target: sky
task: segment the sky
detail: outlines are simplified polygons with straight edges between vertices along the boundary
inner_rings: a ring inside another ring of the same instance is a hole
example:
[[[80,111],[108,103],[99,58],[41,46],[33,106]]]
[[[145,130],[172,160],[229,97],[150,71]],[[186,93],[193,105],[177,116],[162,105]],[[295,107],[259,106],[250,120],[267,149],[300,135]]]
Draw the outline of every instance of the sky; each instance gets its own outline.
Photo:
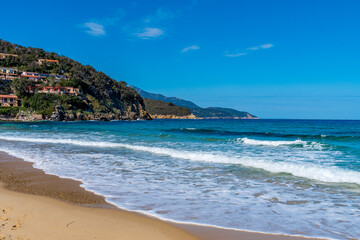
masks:
[[[147,91],[190,100],[203,107],[228,107],[249,112],[262,118],[331,119],[360,119],[360,1],[356,0],[222,0],[150,0],[54,1],[33,1],[12,1],[12,7],[0,14],[0,39],[25,46],[37,47],[63,55],[92,66],[119,81],[123,81]]]

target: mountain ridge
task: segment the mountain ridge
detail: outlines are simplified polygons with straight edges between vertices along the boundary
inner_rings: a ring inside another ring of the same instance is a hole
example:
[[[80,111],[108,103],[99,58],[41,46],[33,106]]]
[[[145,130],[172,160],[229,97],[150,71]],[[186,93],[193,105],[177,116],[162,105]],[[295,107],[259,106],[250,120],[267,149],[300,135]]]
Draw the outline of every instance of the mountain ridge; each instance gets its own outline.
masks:
[[[178,106],[187,108],[191,109],[198,108],[202,108],[190,101],[181,99],[182,98],[174,97],[168,97],[164,95],[160,94],[152,93],[145,91],[139,88],[132,85],[129,85],[129,87],[131,87],[137,92],[144,98],[148,98],[156,100],[158,100],[170,103],[170,102]]]
[[[202,108],[193,102],[176,97],[168,97],[162,94],[150,93],[132,85],[128,85],[131,87],[137,92],[144,98],[146,98],[163,101],[168,103],[172,103],[178,106],[188,108],[197,118],[212,119],[258,119],[258,117],[254,115],[244,111],[239,111],[231,108],[215,107]]]

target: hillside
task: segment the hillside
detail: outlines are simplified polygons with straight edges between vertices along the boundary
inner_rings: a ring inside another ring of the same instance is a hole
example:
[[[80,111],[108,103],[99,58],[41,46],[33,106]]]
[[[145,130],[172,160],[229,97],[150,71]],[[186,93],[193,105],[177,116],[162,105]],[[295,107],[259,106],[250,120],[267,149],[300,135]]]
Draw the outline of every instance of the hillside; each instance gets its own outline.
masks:
[[[178,106],[172,103],[168,103],[163,101],[146,98],[144,98],[144,102],[148,113],[150,114],[152,118],[178,118],[176,119],[184,118],[188,119],[189,118],[194,118],[196,117],[192,114],[190,110],[186,108]]]
[[[161,94],[150,93],[143,90],[134,86],[130,85],[128,86],[131,87],[137,91],[143,98],[153,99],[163,101],[169,103],[171,102],[172,103],[178,106],[191,109],[199,108],[201,108],[192,102],[175,97],[167,97]]]
[[[25,110],[33,113],[42,114],[45,119],[56,120],[95,119],[101,119],[105,120],[118,119],[134,120],[139,118],[142,119],[150,119],[150,117],[146,112],[143,98],[133,89],[124,82],[119,82],[114,80],[104,73],[96,70],[91,66],[82,64],[70,58],[63,56],[37,48],[25,47],[8,42],[0,39],[0,67],[10,69],[9,71],[17,70],[16,74],[1,75],[0,84],[0,94],[11,94],[14,90],[23,106],[19,110]],[[32,87],[32,92],[29,92],[29,87]],[[75,94],[70,94],[66,91],[71,91]]]
[[[230,108],[210,107],[208,108],[192,109],[192,113],[197,117],[202,118],[213,118],[232,119],[257,119],[257,117],[247,112],[239,111]]]
[[[257,119],[258,117],[247,112],[235,110],[236,109],[226,108],[214,107],[202,108],[190,101],[185,100],[175,97],[167,97],[160,94],[150,93],[130,85],[130,87],[134,88],[143,98],[147,98],[157,100],[163,101],[168,103],[172,103],[181,107],[187,108],[198,118],[207,118],[236,119]]]

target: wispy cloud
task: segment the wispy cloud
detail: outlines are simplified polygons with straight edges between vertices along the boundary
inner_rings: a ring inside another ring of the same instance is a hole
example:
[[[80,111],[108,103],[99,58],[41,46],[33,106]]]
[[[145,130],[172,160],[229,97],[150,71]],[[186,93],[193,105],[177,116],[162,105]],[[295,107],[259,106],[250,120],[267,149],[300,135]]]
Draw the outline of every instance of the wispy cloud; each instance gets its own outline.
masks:
[[[182,53],[188,52],[189,51],[196,50],[200,49],[200,47],[196,45],[191,45],[193,46],[186,47],[181,50]]]
[[[84,31],[90,35],[95,36],[101,36],[106,35],[106,33],[104,29],[104,26],[98,23],[94,22],[87,22],[82,25],[82,27],[86,30]]]
[[[225,56],[228,57],[237,57],[246,55],[248,53],[244,53],[243,52],[239,53],[225,53]]]
[[[147,39],[156,38],[161,36],[165,33],[164,32],[162,29],[158,28],[145,27],[143,30],[137,33],[135,33],[136,36],[143,39]]]
[[[266,43],[268,44],[257,45],[259,46],[250,47],[245,50],[234,52],[226,51],[225,54],[226,57],[238,57],[246,55],[250,52],[248,51],[254,51],[264,49],[268,49],[274,47],[274,45],[270,43]]]
[[[179,17],[181,14],[181,10],[173,11],[159,7],[156,11],[150,14],[146,15],[139,19],[135,21],[130,23],[124,27],[124,30],[132,35],[137,37],[141,39],[152,39],[157,38],[165,34],[165,30],[163,29],[168,29],[174,19]]]
[[[115,14],[113,14],[113,16],[100,19],[92,19],[88,21],[83,24],[79,25],[84,31],[90,35],[95,36],[101,36],[106,35],[105,26],[110,26],[115,24],[123,18],[125,17],[126,13],[123,9],[119,8],[121,9],[116,9]]]
[[[253,50],[266,49],[274,47],[274,45],[270,43],[266,44],[263,44],[261,45],[248,48],[248,50]]]

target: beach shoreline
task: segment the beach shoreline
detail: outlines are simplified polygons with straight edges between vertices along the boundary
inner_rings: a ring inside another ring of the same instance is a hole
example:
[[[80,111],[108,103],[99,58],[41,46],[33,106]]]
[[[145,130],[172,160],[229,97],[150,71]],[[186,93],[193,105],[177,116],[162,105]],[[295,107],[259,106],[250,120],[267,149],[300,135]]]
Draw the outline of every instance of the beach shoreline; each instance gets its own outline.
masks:
[[[210,240],[221,239],[225,240],[242,239],[254,239],[263,240],[282,239],[287,240],[316,239],[320,238],[308,238],[300,236],[295,236],[261,233],[248,231],[224,229],[216,227],[165,221],[141,214],[121,209],[107,202],[104,197],[86,190],[81,186],[81,182],[72,179],[62,178],[55,175],[47,174],[42,170],[33,167],[34,164],[12,156],[0,151],[0,193],[2,197],[0,201],[1,214],[0,219],[0,224],[6,224],[1,228],[0,235],[6,239],[18,239],[13,236],[28,239],[48,239],[56,235],[58,239],[79,239],[85,239],[99,235],[104,239],[112,239],[117,236],[121,236],[121,239],[205,239]],[[67,223],[77,227],[69,230]],[[71,218],[78,219],[77,224],[72,223]],[[5,221],[6,218],[15,220],[15,222]],[[46,209],[49,211],[34,211],[37,209]]]

